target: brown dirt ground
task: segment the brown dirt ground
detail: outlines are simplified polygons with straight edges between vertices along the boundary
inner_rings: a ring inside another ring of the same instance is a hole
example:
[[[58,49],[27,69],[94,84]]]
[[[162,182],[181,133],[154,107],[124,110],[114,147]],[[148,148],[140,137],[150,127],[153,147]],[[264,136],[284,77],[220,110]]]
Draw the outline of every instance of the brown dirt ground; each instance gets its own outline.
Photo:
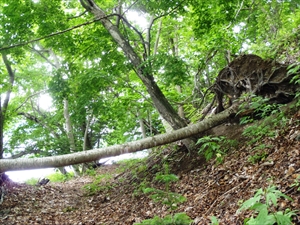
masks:
[[[179,206],[176,212],[185,212],[194,220],[194,224],[210,224],[210,216],[214,215],[218,218],[221,224],[243,224],[243,219],[250,215],[246,213],[237,214],[236,212],[239,207],[239,201],[251,198],[255,193],[257,189],[267,187],[271,184],[275,185],[280,191],[291,197],[294,201],[280,199],[278,206],[272,210],[284,210],[288,208],[295,210],[300,210],[300,191],[292,185],[300,174],[300,111],[293,115],[285,129],[278,130],[278,135],[274,138],[266,138],[262,141],[253,145],[247,145],[246,140],[240,141],[239,147],[227,154],[222,164],[218,164],[213,160],[204,164],[197,155],[189,156],[183,151],[175,151],[170,147],[161,148],[166,159],[172,166],[172,172],[179,176],[180,180],[171,186],[171,190],[185,196],[188,200]],[[155,165],[161,164],[161,158],[151,157],[148,162],[147,174],[130,175],[130,171],[118,174],[118,165],[104,166],[97,169],[97,174],[112,173],[114,178],[101,184],[105,187],[108,183],[112,189],[100,191],[96,195],[89,196],[82,187],[93,182],[93,177],[85,176],[62,183],[50,183],[44,186],[31,186],[24,184],[20,184],[9,181],[4,184],[6,192],[3,202],[0,206],[0,224],[7,225],[45,224],[70,225],[81,225],[104,224],[108,225],[125,224],[130,224],[154,217],[156,215],[162,217],[170,213],[166,207],[159,203],[155,203],[146,195],[138,191],[136,184],[146,176],[150,179],[158,170]],[[223,125],[214,129],[218,135],[228,135],[240,139],[241,127],[237,125]],[[263,149],[266,155],[265,159],[255,164],[249,162],[248,157],[258,152],[257,148],[261,143],[270,146]],[[300,224],[300,213],[292,219],[294,224]],[[151,182],[155,187],[162,188],[162,184]]]

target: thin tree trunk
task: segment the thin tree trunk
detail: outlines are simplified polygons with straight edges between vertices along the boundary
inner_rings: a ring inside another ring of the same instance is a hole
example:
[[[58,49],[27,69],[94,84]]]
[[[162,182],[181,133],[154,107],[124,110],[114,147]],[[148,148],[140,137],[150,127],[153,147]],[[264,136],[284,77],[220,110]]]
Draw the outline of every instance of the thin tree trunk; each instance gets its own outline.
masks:
[[[7,70],[9,78],[9,87],[7,91],[6,92],[5,97],[3,102],[2,104],[2,99],[0,95],[0,159],[4,158],[3,157],[4,149],[4,141],[3,143],[4,135],[4,125],[6,117],[6,112],[9,104],[10,98],[10,97],[14,83],[15,77],[15,72],[14,72],[8,59],[6,54],[2,53],[2,58]]]
[[[87,119],[85,128],[84,137],[83,147],[83,151],[86,151],[87,150],[87,146],[90,146],[88,135],[88,132],[92,118],[93,116],[91,112],[91,115],[88,115],[87,113]]]
[[[4,120],[5,118],[4,113],[2,109],[2,103],[1,94],[0,97],[0,159],[4,158],[3,157],[4,147],[3,138],[4,140]]]
[[[70,151],[71,153],[76,152],[76,148],[74,136],[71,122],[70,117],[69,111],[68,100],[66,99],[63,100],[64,106],[64,116],[66,123],[66,130],[70,146]]]
[[[155,43],[154,48],[154,55],[157,54],[158,47],[160,34],[161,33],[162,25],[162,20],[159,21],[158,31],[157,31]]]
[[[66,126],[66,130],[70,147],[70,151],[71,153],[75,153],[76,151],[76,147],[75,142],[72,125],[69,112],[68,100],[66,99],[63,100],[64,108],[64,115]],[[79,166],[77,165],[72,165],[74,171],[74,175],[77,177],[79,176],[80,172]]]
[[[137,110],[139,121],[139,122],[142,133],[143,138],[146,138],[147,137],[146,132],[145,125],[139,109]]]
[[[178,107],[178,113],[181,118],[185,118],[185,116],[184,109],[182,104],[179,104]],[[182,92],[181,86],[180,85],[176,85],[175,88],[177,91],[177,92],[181,94]]]

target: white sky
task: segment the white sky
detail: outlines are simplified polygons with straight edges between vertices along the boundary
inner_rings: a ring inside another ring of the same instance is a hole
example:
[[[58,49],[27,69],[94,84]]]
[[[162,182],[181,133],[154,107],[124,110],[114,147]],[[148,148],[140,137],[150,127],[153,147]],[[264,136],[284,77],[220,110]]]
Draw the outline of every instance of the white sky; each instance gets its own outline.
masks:
[[[14,171],[6,172],[5,174],[9,176],[10,179],[16,182],[23,182],[30,179],[31,178],[38,178],[44,177],[55,172],[53,167],[48,169],[42,169],[30,170]]]
[[[41,108],[48,111],[49,109],[51,112],[51,108],[53,107],[52,103],[53,101],[50,95],[46,93],[47,94],[42,94],[39,98],[38,103],[40,108]]]
[[[144,15],[139,12],[131,10],[126,14],[127,19],[134,24],[137,24],[139,27],[144,29],[147,28],[148,24],[148,21]]]

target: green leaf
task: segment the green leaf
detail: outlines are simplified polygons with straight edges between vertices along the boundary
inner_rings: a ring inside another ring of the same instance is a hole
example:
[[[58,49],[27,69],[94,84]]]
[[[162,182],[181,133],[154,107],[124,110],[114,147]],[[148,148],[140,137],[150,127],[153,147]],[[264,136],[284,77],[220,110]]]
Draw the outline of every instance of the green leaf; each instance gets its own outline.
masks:
[[[173,219],[174,219],[175,224],[180,225],[189,225],[193,220],[187,215],[185,214],[187,213],[177,213],[175,214]]]
[[[278,225],[292,225],[293,223],[291,221],[291,216],[296,214],[283,214],[283,212],[281,211],[278,212],[274,213],[274,216],[276,221]]]
[[[249,209],[255,205],[257,202],[258,204],[261,198],[261,195],[255,195],[255,196],[245,201],[238,210],[239,213],[240,211]],[[260,188],[259,190],[261,190]]]
[[[218,220],[215,216],[212,216],[210,217],[211,221],[211,225],[219,225],[219,221]]]

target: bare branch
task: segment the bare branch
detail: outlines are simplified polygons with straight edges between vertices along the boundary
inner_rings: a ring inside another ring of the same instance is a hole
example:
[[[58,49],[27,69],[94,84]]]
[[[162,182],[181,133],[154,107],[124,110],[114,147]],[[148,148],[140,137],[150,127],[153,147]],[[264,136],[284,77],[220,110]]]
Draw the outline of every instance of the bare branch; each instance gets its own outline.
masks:
[[[112,14],[110,15],[115,15],[122,19],[128,27],[133,29],[138,35],[142,43],[144,51],[144,54],[147,54],[147,48],[145,44],[147,44],[147,42],[145,41],[143,36],[141,32],[135,27],[130,23],[129,22],[123,15],[117,14]]]
[[[18,108],[17,107],[15,111],[19,110],[27,101],[33,97],[33,96],[38,95],[47,91],[48,90],[44,90],[36,93],[34,93],[30,95],[25,99],[23,103],[21,103],[21,104]]]
[[[122,15],[123,15],[131,9],[139,0],[137,0],[131,4],[123,13]]]
[[[57,133],[49,126],[37,117],[29,113],[23,112],[19,112],[18,115],[21,115],[30,120],[39,124],[46,129],[49,130],[50,133],[56,138],[60,138],[60,136],[62,136]],[[62,130],[58,125],[58,127],[62,132]]]
[[[33,47],[28,47],[35,52],[45,60],[47,61],[45,62],[48,62],[51,66],[56,67],[56,65],[50,61],[47,57],[43,55],[41,51],[38,50]]]
[[[73,19],[78,18],[87,13],[88,12],[86,9],[85,11],[76,16],[68,18],[69,20]]]
[[[42,151],[38,149],[30,149],[23,151],[19,153],[13,155],[5,159],[14,159],[19,158],[25,155],[31,154],[35,154],[43,152]]]

